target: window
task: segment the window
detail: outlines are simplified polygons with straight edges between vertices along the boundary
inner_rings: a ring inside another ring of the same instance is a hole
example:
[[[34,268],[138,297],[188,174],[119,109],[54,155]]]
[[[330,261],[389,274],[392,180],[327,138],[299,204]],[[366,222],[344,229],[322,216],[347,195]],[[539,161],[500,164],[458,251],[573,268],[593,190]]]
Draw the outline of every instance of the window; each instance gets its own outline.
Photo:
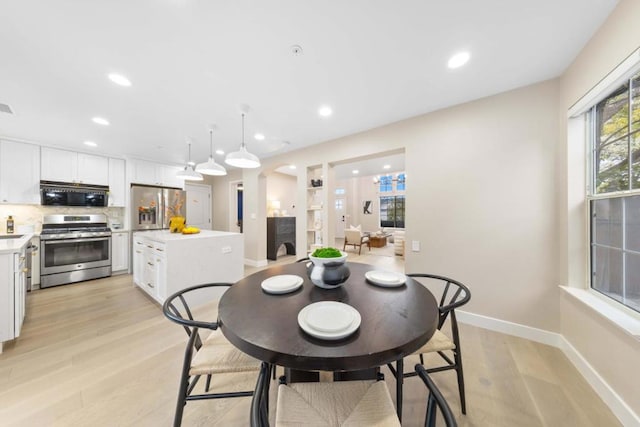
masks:
[[[393,188],[392,186],[393,178],[390,174],[385,176],[381,176],[380,178],[379,185],[379,190],[381,193],[384,192],[392,192]]]
[[[405,216],[405,196],[380,196],[380,226],[385,227],[404,228]]]
[[[588,195],[591,217],[591,288],[635,310],[640,312],[640,72],[615,90],[603,100],[590,109],[589,116],[591,143],[591,190]]]

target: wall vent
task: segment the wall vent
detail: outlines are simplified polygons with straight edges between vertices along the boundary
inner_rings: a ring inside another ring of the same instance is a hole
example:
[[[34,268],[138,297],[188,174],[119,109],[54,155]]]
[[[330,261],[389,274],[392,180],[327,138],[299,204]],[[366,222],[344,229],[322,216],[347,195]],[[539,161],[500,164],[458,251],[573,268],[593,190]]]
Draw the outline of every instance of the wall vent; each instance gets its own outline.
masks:
[[[13,114],[13,112],[10,106],[6,104],[0,103],[0,112],[9,114]]]

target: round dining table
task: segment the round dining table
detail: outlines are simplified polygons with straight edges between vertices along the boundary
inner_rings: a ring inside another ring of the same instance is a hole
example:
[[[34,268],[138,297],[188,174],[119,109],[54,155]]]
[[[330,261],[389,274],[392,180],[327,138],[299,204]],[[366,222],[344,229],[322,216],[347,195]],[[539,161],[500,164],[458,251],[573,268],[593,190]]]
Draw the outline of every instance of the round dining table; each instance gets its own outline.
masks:
[[[233,345],[254,358],[290,369],[304,371],[354,371],[376,368],[398,360],[414,352],[430,339],[437,327],[438,315],[438,304],[430,291],[418,282],[407,276],[404,285],[396,287],[384,287],[372,284],[365,277],[366,271],[375,270],[375,266],[360,263],[348,262],[350,276],[345,283],[335,289],[323,289],[313,284],[308,277],[306,263],[298,262],[270,267],[247,276],[234,284],[222,295],[218,309],[218,320],[222,332]],[[338,340],[319,339],[308,334],[298,325],[298,313],[307,305],[321,301],[337,301],[355,308],[361,316],[360,326],[353,334]],[[261,284],[264,280],[277,275],[296,275],[304,279],[302,286],[293,292],[281,294],[270,294],[262,289]]]

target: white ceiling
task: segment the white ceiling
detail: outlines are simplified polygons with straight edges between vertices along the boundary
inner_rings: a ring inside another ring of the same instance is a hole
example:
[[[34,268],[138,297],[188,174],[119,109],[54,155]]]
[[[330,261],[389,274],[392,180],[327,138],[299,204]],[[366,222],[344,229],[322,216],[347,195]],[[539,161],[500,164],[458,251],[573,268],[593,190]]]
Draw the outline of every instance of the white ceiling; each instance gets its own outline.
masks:
[[[615,6],[617,0],[452,0],[448,1],[418,0],[391,1],[365,0],[306,2],[297,0],[251,1],[153,0],[128,1],[0,0],[0,103],[9,104],[15,115],[0,113],[0,136],[87,151],[85,139],[99,144],[95,152],[179,163],[186,161],[186,137],[193,137],[192,158],[201,163],[209,154],[209,124],[215,124],[214,149],[236,151],[241,139],[240,103],[249,104],[245,132],[248,149],[263,158],[376,127],[560,75]],[[456,70],[446,68],[448,57],[462,49],[472,53],[468,65]],[[116,86],[105,77],[109,72],[123,73],[134,83],[130,88]],[[325,103],[335,110],[331,118],[319,118],[317,108]],[[90,121],[95,115],[109,119],[111,126],[103,127]],[[301,45],[303,55],[293,55],[291,45]],[[253,140],[254,132],[264,133],[266,141]]]

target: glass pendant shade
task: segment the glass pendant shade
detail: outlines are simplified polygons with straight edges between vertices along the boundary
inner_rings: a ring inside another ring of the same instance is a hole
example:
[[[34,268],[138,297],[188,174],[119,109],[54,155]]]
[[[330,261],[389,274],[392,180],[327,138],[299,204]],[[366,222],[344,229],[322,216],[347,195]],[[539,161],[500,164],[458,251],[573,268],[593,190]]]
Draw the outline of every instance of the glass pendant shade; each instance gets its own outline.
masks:
[[[221,165],[216,162],[213,156],[213,148],[212,139],[213,129],[210,129],[210,156],[207,162],[201,163],[196,166],[195,171],[205,175],[220,176],[226,175],[227,173],[226,169]]]
[[[258,157],[248,152],[245,145],[244,138],[244,112],[242,115],[242,142],[238,151],[233,152],[228,154],[225,159],[225,163],[235,167],[242,168],[257,168],[261,166],[260,161]]]

